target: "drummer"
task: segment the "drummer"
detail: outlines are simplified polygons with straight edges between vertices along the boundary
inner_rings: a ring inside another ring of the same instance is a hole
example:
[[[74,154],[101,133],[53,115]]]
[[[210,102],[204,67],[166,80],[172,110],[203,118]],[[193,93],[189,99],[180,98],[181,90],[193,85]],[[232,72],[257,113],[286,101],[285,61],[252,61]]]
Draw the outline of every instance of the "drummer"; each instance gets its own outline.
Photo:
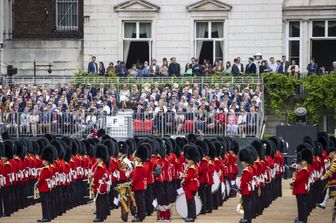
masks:
[[[186,157],[187,167],[183,178],[182,181],[183,190],[184,190],[187,202],[187,206],[188,214],[186,218],[185,217],[185,222],[194,222],[196,218],[196,211],[195,194],[197,193],[199,185],[199,181],[198,176],[199,168],[198,163],[199,163],[201,159],[200,154],[196,146],[191,145],[187,144],[184,149]]]

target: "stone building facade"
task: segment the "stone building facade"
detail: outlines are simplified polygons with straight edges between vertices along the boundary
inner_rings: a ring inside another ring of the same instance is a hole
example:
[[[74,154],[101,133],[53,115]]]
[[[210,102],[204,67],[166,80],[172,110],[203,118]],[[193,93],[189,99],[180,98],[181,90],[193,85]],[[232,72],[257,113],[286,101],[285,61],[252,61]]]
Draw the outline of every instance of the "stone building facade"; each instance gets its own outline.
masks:
[[[273,56],[278,60],[283,55],[295,60],[304,72],[311,56],[315,57],[318,63],[328,68],[335,59],[336,43],[336,2],[331,0],[168,0],[51,0],[48,5],[38,4],[39,0],[5,0],[0,3],[1,11],[0,30],[4,33],[0,37],[0,42],[4,42],[2,53],[2,65],[11,64],[19,68],[19,74],[31,74],[33,60],[43,63],[51,62],[54,66],[54,73],[62,75],[69,75],[77,70],[86,70],[88,61],[94,55],[105,64],[123,59],[130,67],[138,58],[141,62],[156,58],[160,65],[162,58],[176,57],[177,61],[183,66],[193,57],[214,61],[220,59],[232,62],[234,58],[240,56],[244,64],[248,58],[260,52],[265,60]],[[70,25],[70,31],[66,29],[73,20],[78,21]],[[59,26],[64,26],[65,30],[59,29]],[[33,9],[27,6],[34,4]],[[65,18],[66,22],[59,18]]]

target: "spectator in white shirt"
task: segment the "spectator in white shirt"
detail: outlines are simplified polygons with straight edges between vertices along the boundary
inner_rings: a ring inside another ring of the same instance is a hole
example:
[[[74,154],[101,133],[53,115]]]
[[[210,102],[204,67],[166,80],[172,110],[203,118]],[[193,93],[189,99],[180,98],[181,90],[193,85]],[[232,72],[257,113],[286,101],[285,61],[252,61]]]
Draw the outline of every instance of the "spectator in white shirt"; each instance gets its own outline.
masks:
[[[272,72],[276,72],[277,70],[277,66],[278,66],[273,56],[272,58],[271,56],[269,66],[269,71]]]

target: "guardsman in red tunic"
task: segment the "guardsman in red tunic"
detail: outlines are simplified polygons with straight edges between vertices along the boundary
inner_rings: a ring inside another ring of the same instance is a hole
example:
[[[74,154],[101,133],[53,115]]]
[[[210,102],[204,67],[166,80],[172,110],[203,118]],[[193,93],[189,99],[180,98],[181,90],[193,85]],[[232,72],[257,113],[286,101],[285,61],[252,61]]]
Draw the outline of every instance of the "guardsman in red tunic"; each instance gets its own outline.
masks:
[[[292,188],[292,194],[296,196],[297,204],[298,216],[295,222],[299,223],[307,223],[308,216],[310,211],[309,197],[309,179],[311,174],[309,166],[312,164],[313,156],[312,151],[304,144],[302,144],[297,147],[297,170],[294,174],[291,180],[290,184]],[[298,149],[300,147],[300,152]]]
[[[200,184],[198,193],[202,202],[202,208],[200,214],[205,214],[207,210],[207,203],[206,188],[208,184],[209,180],[208,170],[209,162],[207,157],[209,153],[209,149],[207,144],[205,141],[201,140],[198,140],[194,143],[201,148],[203,153],[203,157],[201,157],[201,160],[199,166],[199,182]]]
[[[209,180],[206,188],[207,202],[206,206],[207,208],[207,213],[212,213],[213,207],[213,206],[212,185],[214,184],[214,180],[215,164],[215,159],[217,152],[215,147],[212,142],[206,141],[208,145],[209,151],[209,156],[206,158],[209,160],[208,171],[208,178]]]
[[[3,198],[4,212],[4,216],[10,216],[14,211],[14,203],[13,205],[14,199],[14,174],[13,170],[14,170],[13,164],[11,161],[13,158],[14,153],[13,152],[13,146],[12,142],[6,140],[3,144],[4,150],[4,151],[1,158],[4,164],[2,172],[3,178],[4,176]]]
[[[93,171],[93,178],[90,185],[93,189],[94,194],[95,193],[96,213],[96,218],[92,221],[95,222],[103,222],[107,217],[109,213],[108,196],[107,191],[108,193],[108,187],[107,183],[108,179],[108,173],[109,162],[108,151],[105,145],[101,144],[97,144],[95,147],[95,156],[97,160],[97,164],[95,169]]]
[[[141,222],[145,219],[146,215],[145,198],[145,192],[147,188],[147,177],[148,167],[145,162],[149,159],[149,154],[150,144],[146,143],[142,143],[135,152],[133,159],[134,159],[135,164],[135,168],[131,173],[130,175],[131,179],[130,185],[133,189],[136,203],[136,215],[132,221],[133,222]]]
[[[252,211],[253,209],[251,199],[252,191],[252,186],[253,174],[250,167],[252,164],[252,157],[250,151],[247,149],[243,149],[239,151],[239,159],[243,167],[243,169],[240,182],[240,188],[239,188],[242,198],[244,213],[244,218],[240,220],[240,223],[251,223],[252,221]]]
[[[145,162],[148,168],[147,175],[147,188],[145,194],[145,200],[146,206],[145,204],[147,216],[151,216],[154,211],[154,207],[153,204],[154,196],[153,192],[154,192],[153,188],[154,182],[154,173],[153,175],[154,170],[157,166],[157,160],[154,158],[155,156],[152,152],[154,148],[154,146],[151,141],[146,142],[149,143],[150,147],[148,149],[148,160]]]
[[[260,140],[255,140],[250,144],[256,149],[257,155],[257,159],[255,162],[255,164],[258,168],[258,172],[257,176],[258,182],[258,188],[259,202],[259,206],[257,209],[257,213],[258,215],[262,215],[262,213],[265,207],[265,193],[264,189],[265,185],[265,178],[266,164],[264,160],[265,158],[265,152],[263,148],[262,144]]]
[[[185,222],[194,222],[197,216],[196,215],[196,210],[195,195],[199,189],[199,168],[198,164],[201,160],[201,156],[197,147],[189,144],[187,144],[184,149],[187,165],[184,176],[182,182],[183,189],[185,193],[187,204],[188,214],[186,219],[185,217]]]
[[[43,166],[40,172],[36,185],[39,191],[41,200],[42,212],[42,219],[39,219],[38,222],[49,222],[53,218],[52,213],[51,195],[52,185],[51,181],[52,179],[52,166],[51,166],[55,159],[55,147],[51,145],[47,146],[42,149],[41,158],[42,162],[43,160]]]
[[[227,139],[229,143],[229,150],[225,157],[227,161],[228,169],[229,175],[228,173],[228,178],[230,182],[231,187],[230,192],[230,197],[235,197],[237,193],[237,189],[236,180],[238,173],[237,156],[239,149],[239,145],[236,141],[231,139],[232,138],[227,138]]]

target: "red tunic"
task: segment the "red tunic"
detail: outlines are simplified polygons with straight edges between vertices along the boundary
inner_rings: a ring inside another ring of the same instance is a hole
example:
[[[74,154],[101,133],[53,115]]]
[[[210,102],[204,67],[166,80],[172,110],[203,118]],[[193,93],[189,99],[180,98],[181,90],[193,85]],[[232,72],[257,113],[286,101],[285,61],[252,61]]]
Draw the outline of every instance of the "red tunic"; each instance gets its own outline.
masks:
[[[147,188],[147,174],[146,167],[144,163],[141,163],[136,166],[136,168],[131,172],[130,176],[131,178],[131,183],[130,183],[133,188],[133,190],[137,191],[142,190],[146,190]]]
[[[276,162],[278,166],[277,173],[276,175],[279,176],[283,175],[284,158],[280,151],[276,151],[275,158],[274,156],[275,164]]]
[[[207,185],[209,181],[208,169],[209,163],[207,159],[205,158],[203,158],[200,163],[199,170],[199,180],[200,184],[205,185]]]
[[[296,172],[296,174],[294,178],[295,179],[293,185],[292,193],[293,195],[300,194],[307,194],[308,192],[308,183],[310,175],[308,168],[304,168]]]
[[[146,165],[148,169],[147,172],[147,184],[153,184],[154,182],[153,169],[154,171],[154,165],[151,159],[150,159],[146,161]]]
[[[5,181],[5,186],[10,186],[14,184],[14,182],[11,182],[10,178],[13,178],[10,176],[13,176],[12,165],[10,161],[6,161],[4,164],[3,168],[2,173],[5,178],[6,182]]]
[[[106,163],[99,163],[93,174],[93,184],[94,188],[93,189],[94,193],[97,193],[99,189],[99,193],[103,193],[107,192],[107,183],[106,183],[108,180],[108,170],[105,164]],[[100,185],[101,183],[101,187]]]
[[[225,159],[227,160],[227,164],[229,173],[228,176],[229,180],[235,180],[238,174],[238,172],[237,157],[236,155],[231,153],[232,152],[228,152],[227,154],[226,152]]]
[[[199,168],[197,164],[192,164],[186,171],[186,173],[182,182],[184,193],[185,191],[186,199],[188,200],[192,200],[194,197],[193,192],[197,192],[198,191],[199,183],[198,177],[199,173]]]
[[[253,173],[251,172],[251,168],[245,168],[242,173],[242,175],[240,181],[240,191],[241,195],[245,195],[247,196],[251,194],[252,193],[252,189],[251,184],[253,177]]]
[[[208,180],[208,185],[212,185],[214,184],[214,180],[213,178],[215,169],[215,165],[214,161],[215,162],[214,160],[210,160],[209,162],[208,171],[208,176],[209,182]]]
[[[48,192],[52,189],[48,187],[48,185],[47,181],[51,179],[52,175],[52,169],[51,165],[47,165],[42,168],[37,182],[37,186],[39,190],[39,192]]]

